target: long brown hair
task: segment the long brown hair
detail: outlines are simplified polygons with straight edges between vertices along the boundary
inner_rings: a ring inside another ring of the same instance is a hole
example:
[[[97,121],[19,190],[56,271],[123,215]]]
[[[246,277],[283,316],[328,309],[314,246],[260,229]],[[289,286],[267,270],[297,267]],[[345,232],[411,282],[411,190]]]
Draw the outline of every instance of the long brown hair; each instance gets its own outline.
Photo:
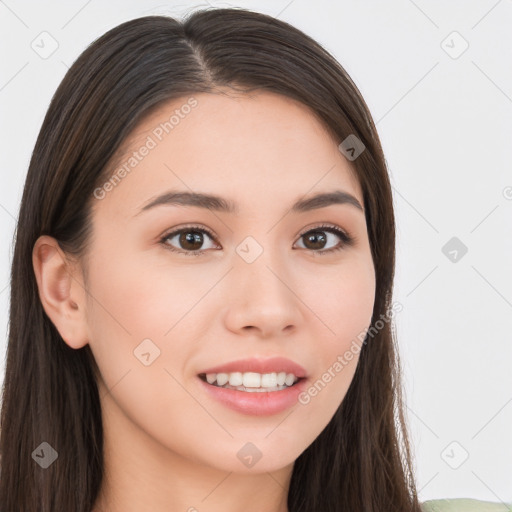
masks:
[[[109,178],[109,163],[125,138],[148,113],[166,101],[198,92],[215,92],[220,87],[271,91],[295,99],[311,108],[339,142],[354,134],[366,148],[351,164],[363,190],[367,227],[376,275],[376,294],[372,323],[386,315],[391,306],[395,261],[395,225],[391,188],[380,141],[370,113],[360,93],[342,66],[317,42],[291,25],[266,15],[236,8],[195,11],[181,22],[166,16],[146,16],[118,25],[91,44],[70,68],[51,101],[31,158],[19,213],[12,266],[9,335],[2,400],[0,448],[1,460],[0,502],[1,512],[91,512],[103,478],[102,412],[95,377],[97,369],[89,345],[74,351],[62,339],[41,305],[32,262],[32,249],[38,237],[45,234],[56,238],[64,252],[85,259],[91,235],[91,208],[94,190]],[[290,512],[348,511],[353,512],[419,512],[403,405],[399,358],[389,321],[361,346],[357,369],[345,397],[329,424],[295,462],[287,501]],[[45,441],[58,452],[58,460],[45,469],[35,463],[34,452]]]

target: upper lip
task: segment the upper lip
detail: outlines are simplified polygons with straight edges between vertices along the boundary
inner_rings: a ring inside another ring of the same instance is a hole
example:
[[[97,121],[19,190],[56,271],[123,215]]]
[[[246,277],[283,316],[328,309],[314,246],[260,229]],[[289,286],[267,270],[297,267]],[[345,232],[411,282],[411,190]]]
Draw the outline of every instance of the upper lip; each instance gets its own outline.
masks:
[[[248,372],[253,372],[263,374],[277,372],[275,373],[284,372],[293,374],[299,378],[306,377],[306,371],[302,366],[289,359],[282,357],[273,357],[271,358],[253,358],[236,360],[231,362],[213,367],[204,370],[199,374],[226,373],[239,372],[243,373]]]

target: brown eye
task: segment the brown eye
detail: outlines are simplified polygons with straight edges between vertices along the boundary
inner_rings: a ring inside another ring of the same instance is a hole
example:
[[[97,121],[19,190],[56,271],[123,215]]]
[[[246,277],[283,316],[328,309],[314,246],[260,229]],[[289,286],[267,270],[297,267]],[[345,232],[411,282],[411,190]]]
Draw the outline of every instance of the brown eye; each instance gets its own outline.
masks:
[[[161,243],[171,250],[182,254],[196,256],[202,255],[206,250],[203,246],[205,242],[205,236],[213,240],[214,238],[212,234],[206,229],[193,226],[194,227],[187,227],[176,230],[166,235],[161,239]],[[176,240],[173,245],[169,242],[176,238]],[[215,248],[215,244],[214,246],[209,248]]]
[[[208,249],[218,249],[219,247],[214,243],[215,239],[214,235],[208,230],[204,228],[196,226],[190,226],[173,231],[161,238],[160,242],[171,251],[186,255],[195,256],[200,256],[205,254]],[[354,244],[355,239],[339,228],[333,225],[323,225],[307,231],[300,235],[299,240],[304,240],[302,249],[308,249],[314,255],[321,255],[328,254]],[[336,237],[342,241],[337,244],[326,249],[326,246],[336,242]],[[212,241],[210,247],[203,247],[208,238]]]
[[[311,231],[304,235],[303,234],[303,239],[306,240],[305,244],[307,248],[313,249],[314,250],[318,250],[323,249],[327,241],[327,237],[324,232],[320,231]]]
[[[338,250],[340,250],[347,246],[353,245],[354,239],[342,230],[333,225],[323,225],[307,231],[300,236],[299,240],[305,240],[303,249],[311,249],[312,254],[328,254]],[[336,236],[342,241],[333,247],[325,249],[330,240],[335,241]]]
[[[178,240],[181,246],[186,249],[195,250],[199,249],[203,242],[203,236],[201,232],[195,231],[189,231],[185,232],[180,232]]]

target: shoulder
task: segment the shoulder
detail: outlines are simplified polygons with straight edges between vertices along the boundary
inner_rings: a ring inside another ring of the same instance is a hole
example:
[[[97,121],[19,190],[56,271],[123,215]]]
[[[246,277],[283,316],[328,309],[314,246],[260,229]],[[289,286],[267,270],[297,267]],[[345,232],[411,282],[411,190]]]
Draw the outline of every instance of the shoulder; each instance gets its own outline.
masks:
[[[421,505],[422,512],[512,512],[512,503],[504,503],[484,501],[466,498],[455,498],[451,499],[438,499],[425,501]]]

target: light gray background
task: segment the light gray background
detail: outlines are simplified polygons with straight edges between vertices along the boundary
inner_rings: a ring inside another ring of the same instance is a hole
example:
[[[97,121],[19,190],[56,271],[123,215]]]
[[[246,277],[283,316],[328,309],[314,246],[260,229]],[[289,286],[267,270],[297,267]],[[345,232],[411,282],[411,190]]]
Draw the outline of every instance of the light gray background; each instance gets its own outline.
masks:
[[[421,500],[442,497],[469,497],[499,501],[512,501],[512,349],[510,327],[512,316],[512,65],[512,1],[432,1],[394,0],[386,2],[288,0],[272,2],[213,2],[209,5],[246,7],[279,17],[305,31],[332,52],[353,78],[371,109],[382,141],[392,180],[398,227],[398,256],[394,298],[405,308],[395,318],[405,376],[404,384]],[[0,271],[1,352],[5,355],[8,315],[11,242],[30,155],[49,102],[69,66],[91,41],[113,27],[132,18],[152,14],[178,15],[202,3],[153,2],[148,0],[47,2],[0,0],[1,65],[0,76],[0,145],[1,164],[0,221],[2,237]],[[43,60],[30,44],[42,46],[40,33],[46,30],[59,44],[55,53]],[[441,250],[452,237],[457,237],[456,246]],[[463,255],[459,248],[462,242],[469,250]],[[2,381],[5,362],[1,360]]]

